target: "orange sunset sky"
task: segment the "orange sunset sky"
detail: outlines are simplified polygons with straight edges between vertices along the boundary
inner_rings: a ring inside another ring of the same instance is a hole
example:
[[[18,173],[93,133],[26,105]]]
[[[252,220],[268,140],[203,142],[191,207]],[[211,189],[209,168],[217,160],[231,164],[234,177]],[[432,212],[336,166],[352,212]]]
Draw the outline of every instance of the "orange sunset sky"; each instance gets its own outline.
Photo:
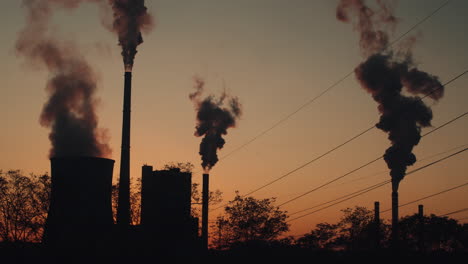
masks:
[[[188,98],[194,87],[193,76],[205,79],[207,92],[219,95],[224,90],[239,98],[243,106],[243,114],[236,127],[228,130],[225,147],[217,153],[221,157],[235,151],[216,165],[210,173],[210,188],[222,190],[225,203],[233,198],[236,190],[245,194],[303,165],[375,124],[379,117],[376,103],[359,85],[354,76],[350,76],[267,133],[263,133],[349,73],[362,61],[358,43],[358,35],[350,24],[339,22],[334,16],[338,1],[276,0],[202,0],[198,1],[147,0],[146,4],[156,23],[152,32],[143,36],[145,42],[138,47],[133,73],[131,149],[131,181],[141,176],[141,165],[146,164],[159,168],[168,162],[191,162],[196,165],[192,181],[201,183],[201,161],[198,151],[201,138],[194,136],[196,122],[194,106]],[[9,0],[0,2],[1,32],[0,38],[1,74],[0,118],[3,125],[0,131],[0,170],[20,169],[26,173],[42,173],[50,171],[48,129],[39,125],[39,115],[47,96],[45,89],[48,74],[45,70],[29,65],[15,53],[14,47],[18,32],[24,27],[24,14],[20,1]],[[54,16],[54,26],[59,36],[77,43],[99,76],[97,96],[101,99],[98,109],[99,126],[108,130],[115,163],[114,180],[118,179],[122,117],[123,76],[124,70],[116,36],[101,26],[98,8],[90,3],[70,12],[57,12]],[[421,69],[437,76],[445,83],[468,69],[468,15],[468,1],[452,0],[407,35],[418,37],[413,49],[415,61]],[[352,142],[275,183],[252,194],[256,198],[276,197],[279,204],[348,172],[382,155],[390,144],[386,133],[373,129]],[[440,163],[408,176],[400,184],[400,204],[468,182],[468,151]],[[325,202],[390,178],[385,162],[381,160],[328,186],[281,207],[291,213]],[[409,171],[467,147],[468,115],[421,139],[414,152],[421,161],[410,167]],[[391,189],[388,185],[359,197],[291,222],[290,235],[299,235],[309,231],[319,222],[338,222],[341,209],[357,205],[372,208],[375,201],[380,201],[382,211],[390,208]],[[468,111],[468,73],[446,86],[445,95],[437,104],[428,98],[423,100],[432,107],[434,115],[432,125],[436,127]],[[399,20],[392,39],[397,38],[446,2],[442,0],[413,0],[397,2],[395,15]],[[442,214],[465,208],[468,204],[468,186],[419,202],[425,205],[425,213]],[[416,213],[416,203],[400,208],[400,216]],[[468,212],[450,216],[459,219],[468,217]],[[222,210],[210,212],[212,221]],[[381,215],[387,220],[391,214],[387,212]],[[241,146],[255,138],[252,142],[237,150]],[[424,134],[433,128],[425,128]]]

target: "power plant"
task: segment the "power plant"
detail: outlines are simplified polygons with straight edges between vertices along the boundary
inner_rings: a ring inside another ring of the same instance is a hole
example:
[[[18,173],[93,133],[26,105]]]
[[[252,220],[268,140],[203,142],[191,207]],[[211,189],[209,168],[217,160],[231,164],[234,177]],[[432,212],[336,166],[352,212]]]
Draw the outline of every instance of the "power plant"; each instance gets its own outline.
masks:
[[[120,222],[114,225],[112,214],[112,179],[114,160],[91,157],[61,157],[51,159],[52,185],[50,205],[43,238],[44,243],[52,249],[71,250],[85,250],[89,252],[109,252],[112,247],[117,246],[125,239],[125,244],[133,251],[137,250],[150,251],[190,254],[198,252],[203,248],[202,240],[199,236],[198,228],[199,220],[191,215],[192,176],[190,172],[182,172],[177,168],[166,170],[153,170],[152,166],[142,166],[141,205],[141,224],[128,229],[122,234]]]

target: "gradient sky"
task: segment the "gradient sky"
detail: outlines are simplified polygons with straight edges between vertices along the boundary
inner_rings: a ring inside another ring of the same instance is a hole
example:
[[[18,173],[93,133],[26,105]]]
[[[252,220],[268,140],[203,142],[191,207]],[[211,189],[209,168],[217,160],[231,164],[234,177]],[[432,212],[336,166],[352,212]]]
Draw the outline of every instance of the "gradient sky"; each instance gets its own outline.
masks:
[[[141,165],[146,164],[159,168],[167,162],[192,162],[197,166],[192,181],[201,182],[200,158],[198,148],[201,139],[194,136],[195,110],[187,95],[193,91],[193,75],[204,77],[208,91],[219,95],[225,82],[225,90],[241,99],[244,114],[237,127],[228,131],[225,148],[218,153],[221,157],[248,141],[290,113],[347,74],[362,60],[359,51],[357,35],[349,24],[343,24],[335,19],[335,9],[338,1],[276,0],[203,0],[197,1],[147,0],[147,7],[156,20],[156,27],[144,40],[136,56],[133,77],[131,149],[131,175],[133,180],[141,176]],[[210,188],[223,190],[225,202],[232,199],[237,189],[242,195],[311,160],[376,123],[379,117],[375,103],[351,76],[322,97],[252,143],[219,162],[211,172]],[[48,129],[39,126],[39,115],[46,98],[45,86],[48,72],[32,68],[15,54],[14,45],[18,32],[24,25],[24,17],[19,0],[0,1],[1,33],[0,39],[1,77],[0,118],[3,124],[0,134],[0,170],[21,169],[25,172],[41,173],[50,171]],[[123,85],[123,66],[116,37],[101,26],[97,6],[87,4],[73,12],[57,13],[53,20],[62,37],[78,42],[100,77],[98,95],[101,101],[98,111],[100,127],[107,128],[111,135],[110,143],[115,161],[114,180],[118,177],[120,151]],[[438,76],[443,83],[468,69],[467,1],[454,0],[412,32],[420,38],[414,48],[414,56],[420,68]],[[377,128],[355,141],[282,180],[254,194],[256,198],[277,197],[278,204],[343,174],[383,154],[389,143],[387,135]],[[400,204],[467,182],[468,169],[467,152],[409,176],[400,183]],[[386,163],[382,160],[331,185],[287,205],[282,209],[293,212],[321,203],[389,178]],[[465,117],[421,140],[414,150],[418,158],[429,158],[413,166],[410,170],[442,157],[433,155],[468,143],[468,123]],[[372,208],[374,201],[380,201],[382,211],[390,207],[390,185],[293,222],[289,234],[296,235],[310,231],[318,222],[338,222],[341,209],[358,205]],[[468,74],[447,86],[445,97],[433,106],[433,125],[437,126],[467,111]],[[442,4],[444,0],[399,1],[395,13],[399,20],[393,39],[406,31]],[[426,213],[443,214],[468,206],[468,188],[466,187],[423,201]],[[417,203],[400,209],[400,215],[414,214],[417,210]],[[468,216],[466,212],[451,217],[464,218]],[[210,213],[213,221],[221,210]],[[390,213],[383,213],[381,217],[390,218]]]

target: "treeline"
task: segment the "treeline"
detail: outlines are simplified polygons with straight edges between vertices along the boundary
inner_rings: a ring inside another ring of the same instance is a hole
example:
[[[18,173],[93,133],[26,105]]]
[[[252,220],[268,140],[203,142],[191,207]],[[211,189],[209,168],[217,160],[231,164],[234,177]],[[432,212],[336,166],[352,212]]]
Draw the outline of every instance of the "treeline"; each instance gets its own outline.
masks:
[[[234,199],[228,202],[224,208],[224,214],[212,222],[210,235],[212,252],[248,252],[253,249],[286,250],[297,250],[315,252],[355,252],[376,250],[390,248],[390,224],[383,220],[376,227],[373,211],[364,207],[345,208],[338,223],[319,223],[307,233],[300,236],[283,236],[289,231],[288,214],[275,206],[275,198],[259,199],[252,197],[244,197],[237,193]],[[18,170],[0,172],[0,242],[12,244],[37,243],[41,241],[48,210],[51,186],[51,179],[48,174],[38,175],[33,174],[27,175]],[[461,224],[456,220],[445,216],[427,215],[421,217],[416,214],[400,218],[400,247],[406,251],[421,252],[468,252],[468,224]],[[131,213],[133,226],[139,224],[141,182],[137,181],[131,188]],[[198,217],[201,198],[198,184],[194,183],[192,189],[193,216]],[[210,204],[215,205],[221,202],[222,193],[218,190],[210,193]],[[116,212],[118,186],[114,185],[112,194],[113,208]]]
[[[244,250],[248,248],[271,249],[278,251],[296,249],[315,251],[326,251],[333,252],[340,251],[349,252],[376,251],[390,249],[391,224],[381,219],[376,223],[373,210],[358,206],[341,210],[342,215],[338,223],[319,223],[309,232],[303,235],[284,237],[284,233],[289,232],[289,226],[287,213],[274,206],[275,198],[258,200],[252,197],[243,197],[238,194],[226,207],[224,214],[220,216],[212,227],[212,246],[219,250]],[[400,231],[399,245],[401,250],[409,252],[468,252],[468,224],[461,224],[457,220],[444,216],[429,215],[421,216],[415,214],[399,219]]]

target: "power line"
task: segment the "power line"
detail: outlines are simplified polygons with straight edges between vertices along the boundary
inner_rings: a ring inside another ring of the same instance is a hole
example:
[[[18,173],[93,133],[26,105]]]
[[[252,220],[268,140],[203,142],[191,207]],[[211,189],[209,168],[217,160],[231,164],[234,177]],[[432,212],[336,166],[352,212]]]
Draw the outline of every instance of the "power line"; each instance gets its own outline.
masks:
[[[320,189],[330,184],[351,174],[366,167],[379,160],[383,158],[383,155],[382,155],[361,166],[346,173],[315,188],[297,196],[279,205],[280,207],[291,202],[296,200],[311,193]],[[422,135],[421,137],[424,137],[438,130],[468,114],[468,111],[464,113],[451,120],[436,128]]]
[[[381,184],[385,184],[391,181],[392,180],[386,180],[388,181],[381,182],[374,185],[369,186],[363,189],[345,195],[329,201],[298,211],[289,214],[290,216],[310,210],[330,203],[349,197],[367,190],[376,187]],[[418,160],[418,164],[424,160],[437,156],[451,152],[462,147],[466,147],[468,144],[464,144],[459,146],[458,146],[442,152],[436,153],[438,154],[431,155],[425,158]],[[349,182],[346,183],[352,183],[353,181]]]
[[[281,119],[265,130],[261,132],[243,144],[229,152],[224,156],[220,157],[220,161],[230,156],[234,153],[245,147],[275,128],[302,110],[327,93],[335,87],[354,73],[354,71],[352,70],[337,81],[331,85],[314,97],[310,99],[295,110]],[[446,1],[429,14],[424,17],[424,18],[414,25],[404,33],[390,43],[387,48],[393,46],[393,45],[430,18],[438,12],[448,4],[451,0]]]
[[[416,28],[427,20],[434,15],[449,3],[452,0],[447,0],[432,12],[425,17],[417,23],[414,25],[399,37],[390,43],[390,45],[392,45],[400,40]]]
[[[290,216],[304,212],[330,203],[353,196],[357,194],[361,194],[369,190],[380,187],[382,185],[384,185],[391,181],[390,180],[386,180],[386,181],[375,184],[359,190],[334,199],[317,205],[298,211],[289,214]]]
[[[468,211],[468,208],[463,208],[465,209],[462,209],[455,211],[440,215],[438,216],[447,216],[453,214],[459,213],[461,212]]]
[[[423,200],[436,196],[437,196],[444,193],[460,188],[468,185],[468,182],[465,183],[445,190],[433,194],[414,200],[400,205],[397,207],[403,207],[420,201]],[[380,212],[383,213],[384,213],[392,210],[390,208],[382,211]]]
[[[254,190],[244,195],[245,196],[249,195],[270,185],[282,179],[299,170],[307,166],[325,156],[343,146],[350,142],[366,133],[375,127],[376,126],[371,126],[373,127],[368,128],[357,135],[351,138],[330,150],[319,156],[292,170],[278,178]]]
[[[391,182],[391,180],[386,180],[388,181],[381,182],[380,185],[378,183],[375,187],[371,188],[367,187],[362,192],[355,195],[349,197],[333,204],[308,213],[297,217],[287,221],[288,222],[294,221],[314,213],[344,202],[371,191],[381,187]],[[466,148],[462,150],[454,153],[438,160],[425,165],[409,172],[404,176],[407,176],[421,170],[436,164],[445,160],[452,157],[462,153],[467,150],[468,150],[468,148]]]
[[[382,155],[353,170],[326,183],[322,184],[322,185],[296,197],[291,199],[286,202],[279,205],[281,206],[300,198],[310,193],[326,186],[357,171],[372,164],[373,163],[383,158],[383,155]],[[298,167],[276,179],[242,196],[244,197],[260,190],[284,178],[301,169],[338,148],[339,147],[335,147],[335,148],[323,154],[317,158],[302,165]],[[424,137],[452,123],[468,114],[468,111],[456,117],[426,133],[420,137]],[[338,146],[342,146],[347,143],[365,133],[369,130],[373,128],[373,127],[364,131],[343,143]],[[227,203],[224,204],[213,209],[210,211],[214,211],[224,207]],[[449,83],[461,77],[463,74],[457,76],[449,81]],[[468,72],[468,71],[465,71],[464,74]]]
[[[347,198],[337,202],[330,205],[316,210],[308,213],[289,220],[286,222],[291,222],[309,215],[323,210],[329,208],[333,206],[352,199],[359,196],[376,189],[381,187],[391,182],[391,180],[387,180],[387,181],[381,183],[372,188],[367,188],[358,193]]]
[[[279,207],[284,206],[284,205],[296,200],[311,193],[320,189],[332,183],[349,175],[377,161],[381,159],[382,159],[383,156],[379,156],[379,157],[361,166],[346,173],[345,174],[338,177],[319,186],[302,194],[291,199],[279,205]]]
[[[418,163],[422,163],[421,162],[438,156],[452,152],[457,149],[459,149],[468,146],[468,144],[463,144],[458,146],[441,152],[434,154],[422,157],[422,158],[417,160]],[[366,179],[384,174],[385,173],[389,173],[386,171],[378,171],[380,172],[375,172],[369,175],[353,179],[349,181],[343,182],[334,186],[342,185],[347,184],[353,183],[363,179]]]

